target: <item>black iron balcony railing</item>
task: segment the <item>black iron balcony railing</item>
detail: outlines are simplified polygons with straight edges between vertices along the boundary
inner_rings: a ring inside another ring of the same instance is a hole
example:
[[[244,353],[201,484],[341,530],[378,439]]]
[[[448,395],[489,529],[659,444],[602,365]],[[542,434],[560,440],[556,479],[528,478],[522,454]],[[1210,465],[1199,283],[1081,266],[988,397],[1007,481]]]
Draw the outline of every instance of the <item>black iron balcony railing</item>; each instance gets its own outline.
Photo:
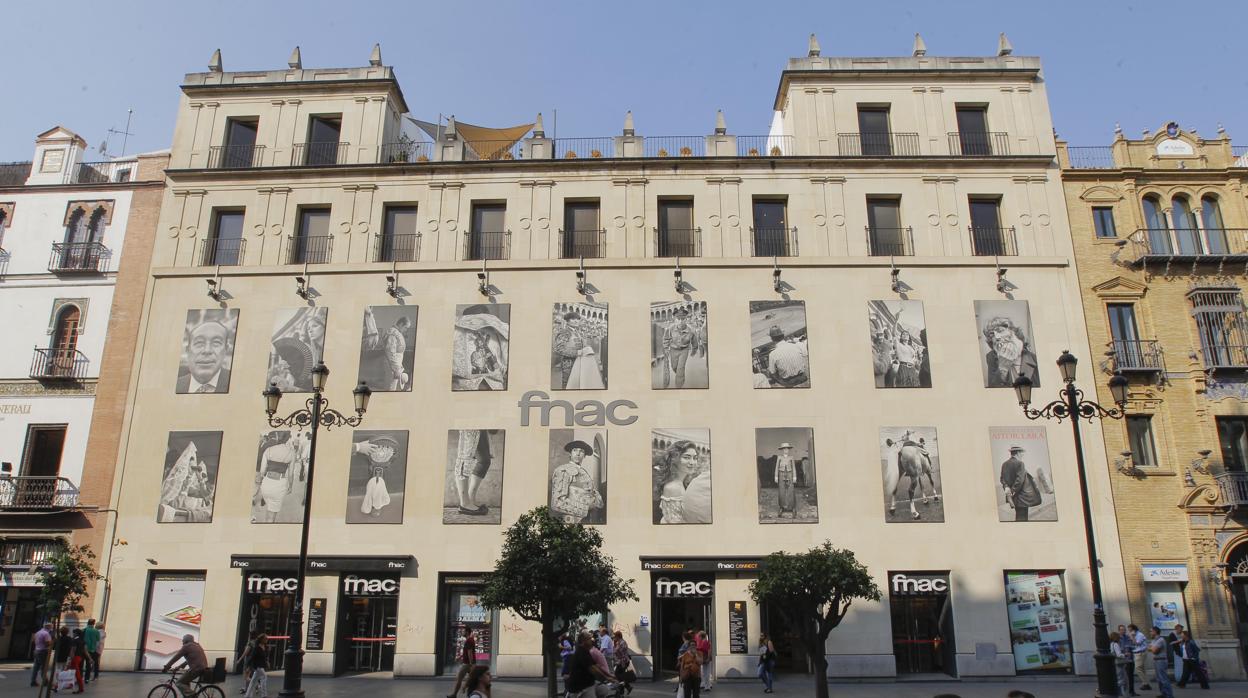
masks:
[[[1210,228],[1202,230],[1190,229],[1143,229],[1134,231],[1126,240],[1127,252],[1131,263],[1146,261],[1150,258],[1180,261],[1225,261],[1232,258],[1248,259],[1248,229]]]
[[[34,565],[42,568],[52,556],[64,549],[65,543],[60,539],[36,539],[8,538],[0,543],[0,565],[5,565],[27,567]]]
[[[1222,503],[1226,506],[1235,509],[1248,507],[1248,472],[1236,471],[1227,471],[1214,475],[1221,491]]]
[[[287,264],[322,264],[332,262],[332,251],[333,235],[306,236],[302,235],[293,235],[288,238],[288,247]]]
[[[98,273],[104,271],[109,254],[109,250],[100,242],[73,242],[69,243],[53,243],[48,266],[49,271],[56,273]]]
[[[796,154],[793,136],[781,135],[783,136],[737,136],[737,148],[739,157],[772,157],[791,156]]]
[[[886,157],[912,157],[920,155],[920,139],[917,133],[865,132],[861,133],[838,133],[838,151],[841,156]]]
[[[671,157],[705,157],[705,136],[655,136],[644,138],[644,157],[658,158]]]
[[[0,510],[35,510],[68,509],[76,508],[79,504],[79,490],[69,479],[53,476],[0,476]]]
[[[214,169],[250,168],[262,166],[262,162],[265,145],[223,145],[221,146],[211,146],[209,150],[208,169]]]
[[[345,162],[350,143],[346,142],[308,142],[294,144],[292,151],[292,165],[299,166],[323,166],[341,164]]]
[[[572,138],[558,139],[554,141],[553,154],[555,159],[589,159],[614,157],[614,139],[610,137],[584,137],[580,138]]]
[[[560,256],[564,259],[593,258],[600,258],[604,256],[604,249],[605,230],[601,229],[593,230],[564,230],[560,229]]]
[[[971,242],[972,253],[976,256],[1013,256],[1017,255],[1016,233],[1014,227],[980,227],[972,226],[968,228]]]
[[[1096,146],[1092,147],[1067,147],[1071,169],[1112,169],[1116,167],[1113,156],[1112,147],[1104,146]]]
[[[701,245],[701,228],[672,228],[660,227],[654,229],[655,237],[655,257],[663,258],[670,257],[700,257]]]
[[[750,227],[751,257],[798,257],[797,227]]]
[[[1112,340],[1109,344],[1114,370],[1125,372],[1156,372],[1164,370],[1161,348],[1156,340]]]
[[[75,348],[35,348],[30,371],[30,378],[41,380],[79,380],[85,378],[87,374],[88,362],[87,357]]]
[[[239,266],[243,264],[246,244],[246,240],[242,238],[210,238],[202,241],[201,245],[199,266]]]
[[[433,144],[429,142],[409,142],[388,143],[379,146],[378,162],[382,164],[390,164],[428,162],[432,159]]]
[[[1201,353],[1205,369],[1248,369],[1248,345],[1219,343],[1211,344],[1202,342]]]
[[[510,236],[510,231],[469,231],[465,233],[464,246],[464,260],[504,260],[509,258]]]
[[[373,262],[418,262],[420,257],[421,234],[417,233],[391,234],[379,233],[375,236],[374,255]]]
[[[910,256],[914,255],[913,244],[913,235],[911,227],[880,227],[866,226],[866,232],[869,254],[873,256]]]
[[[948,132],[950,154],[956,156],[1006,156],[1010,154],[1008,133],[1000,132]]]

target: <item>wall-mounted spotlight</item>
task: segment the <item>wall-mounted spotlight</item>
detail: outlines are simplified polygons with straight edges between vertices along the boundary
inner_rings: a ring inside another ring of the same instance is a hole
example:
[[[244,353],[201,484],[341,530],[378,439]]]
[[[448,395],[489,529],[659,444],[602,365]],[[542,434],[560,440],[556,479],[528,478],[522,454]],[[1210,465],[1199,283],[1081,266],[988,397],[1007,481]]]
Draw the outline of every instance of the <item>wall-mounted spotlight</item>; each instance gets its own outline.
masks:
[[[1203,474],[1209,474],[1209,471],[1207,463],[1212,451],[1208,449],[1203,449],[1196,452],[1200,457],[1192,461],[1191,466],[1192,469]]]
[[[996,290],[1001,293],[1005,294],[1016,288],[1006,277],[1009,268],[1001,267],[998,265],[996,273]]]
[[[149,557],[145,559],[147,563],[154,566],[158,566],[159,564],[157,560]]]
[[[309,296],[309,291],[306,277],[302,276],[295,277],[297,286],[296,289],[296,294],[303,299],[307,300]]]
[[[584,258],[581,256],[579,263],[579,267],[576,273],[576,290],[578,294],[584,295],[588,295],[587,274],[584,265]]]
[[[890,272],[891,280],[891,290],[895,293],[901,294],[904,289],[904,285],[900,278],[901,270],[894,265],[893,265]]]
[[[1119,457],[1115,459],[1115,466],[1118,472],[1128,475],[1136,475],[1140,472],[1131,461],[1132,456],[1132,452],[1128,450],[1121,451]]]
[[[772,274],[773,282],[773,288],[776,293],[784,293],[784,283],[782,279],[782,272],[777,262],[773,257],[773,270]]]
[[[482,270],[477,273],[478,282],[478,289],[481,294],[488,297],[490,296],[490,289],[489,272],[487,266],[486,260],[483,259]]]
[[[207,295],[215,301],[220,301],[222,297],[218,281],[214,279],[206,279],[207,289]]]
[[[683,293],[685,289],[682,270],[679,264],[679,258],[677,258],[675,268],[673,272],[674,283],[674,287],[677,294]]]
[[[386,289],[386,293],[393,298],[398,298],[400,293],[398,288],[397,275],[386,275],[386,280],[387,284]]]

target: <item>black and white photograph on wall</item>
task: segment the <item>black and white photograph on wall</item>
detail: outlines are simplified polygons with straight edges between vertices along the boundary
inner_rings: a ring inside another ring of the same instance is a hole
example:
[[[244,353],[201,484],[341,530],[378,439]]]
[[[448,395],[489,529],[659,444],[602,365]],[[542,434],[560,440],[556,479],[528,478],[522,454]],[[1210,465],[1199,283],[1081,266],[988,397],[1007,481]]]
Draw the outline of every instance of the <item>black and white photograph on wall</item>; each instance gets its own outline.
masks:
[[[220,459],[222,432],[175,431],[169,433],[165,458],[157,517],[158,523],[210,523],[213,517],[216,483]]]
[[[583,302],[554,304],[552,321],[551,388],[557,390],[570,389],[603,389],[607,387],[608,345],[608,307],[606,303]]]
[[[707,327],[707,303],[703,301],[651,302],[650,309],[651,333],[651,368],[653,389],[679,389],[683,388],[704,389],[709,387]]]
[[[229,391],[232,364],[239,314],[238,309],[189,309],[183,331],[179,370],[176,383],[176,394],[198,393],[225,393]]]
[[[652,523],[657,524],[712,524],[712,483],[710,429],[686,428],[659,428],[651,430],[652,450]]]
[[[1052,472],[1047,445],[1045,426],[989,427],[989,438],[999,521],[1056,521],[1058,517]]]
[[[944,515],[939,454],[935,427],[880,427],[880,441],[883,490],[887,522],[944,522]]]
[[[404,489],[408,450],[408,432],[404,430],[355,430],[352,439],[348,481],[346,523],[403,523]]]
[[[915,387],[930,388],[932,384],[923,303],[918,300],[872,300],[868,304],[875,384],[876,388],[910,388]]]
[[[759,516],[759,523],[818,523],[819,517],[813,439],[813,429],[804,427],[755,428]]]
[[[305,307],[277,310],[272,337],[266,384],[275,384],[282,392],[312,392],[312,369],[323,357],[328,308],[322,307]]]
[[[1022,300],[987,300],[974,302],[985,387],[992,388],[1011,388],[1018,375],[1024,375],[1032,381],[1034,387],[1040,387],[1036,352],[1028,303]]]
[[[442,520],[444,524],[501,524],[501,507],[503,488],[505,433],[503,429],[460,429],[448,431],[446,455],[446,472]]]
[[[358,380],[366,383],[374,392],[397,391],[411,391],[418,309],[414,306],[370,306],[365,308],[363,323]]]
[[[552,514],[567,523],[606,524],[607,478],[606,429],[573,429],[551,429],[549,437],[549,494],[548,505]]]
[[[806,317],[804,301],[750,301],[753,384],[755,388],[810,388]]]
[[[251,492],[251,523],[301,523],[306,499],[306,480],[309,451],[309,434],[304,431],[275,430],[262,433],[258,450],[254,486]]]
[[[473,304],[457,306],[453,341],[452,388],[456,391],[488,391],[507,390],[508,369],[510,304]]]

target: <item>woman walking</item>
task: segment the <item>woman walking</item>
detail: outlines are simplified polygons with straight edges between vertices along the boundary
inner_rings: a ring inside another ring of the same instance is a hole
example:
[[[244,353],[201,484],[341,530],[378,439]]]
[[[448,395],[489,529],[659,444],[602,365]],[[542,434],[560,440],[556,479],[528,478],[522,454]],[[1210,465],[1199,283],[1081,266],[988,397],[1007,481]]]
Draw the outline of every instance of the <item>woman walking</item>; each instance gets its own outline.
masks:
[[[758,675],[765,685],[764,693],[773,693],[774,674],[776,655],[774,645],[767,635],[764,633],[760,635],[759,644]]]
[[[267,698],[268,648],[267,635],[262,633],[256,636],[255,644],[250,653],[247,661],[251,676],[244,693],[244,698]]]
[[[613,634],[613,650],[615,673],[616,678],[620,681],[625,694],[632,694],[632,684],[636,679],[636,674],[632,665],[630,649],[625,640],[621,631],[616,630]]]
[[[679,655],[678,666],[678,679],[683,692],[683,698],[699,698],[702,672],[702,659],[701,654],[697,649],[692,631],[686,631],[684,635],[685,642],[683,646],[683,653]]]

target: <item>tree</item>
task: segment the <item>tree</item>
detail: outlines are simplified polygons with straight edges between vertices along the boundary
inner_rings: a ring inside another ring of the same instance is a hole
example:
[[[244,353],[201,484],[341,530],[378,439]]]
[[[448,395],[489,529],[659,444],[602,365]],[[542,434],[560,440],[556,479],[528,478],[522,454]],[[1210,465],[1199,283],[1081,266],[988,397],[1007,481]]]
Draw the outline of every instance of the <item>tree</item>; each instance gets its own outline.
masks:
[[[523,619],[540,624],[548,693],[552,698],[557,695],[557,641],[575,618],[607,610],[612,604],[627,600],[638,600],[632,586],[634,579],[620,579],[613,559],[602,555],[602,536],[599,531],[579,524],[570,524],[550,515],[548,508],[543,505],[523,515],[506,532],[502,552],[486,582],[481,598],[483,606],[495,609],[508,609]]]
[[[86,545],[64,547],[52,553],[41,565],[35,577],[41,586],[39,608],[53,625],[54,645],[63,614],[83,612],[82,599],[86,596],[88,582],[104,578],[96,571],[94,552]],[[39,696],[50,696],[54,664],[50,650],[49,659],[45,664],[43,684],[39,692]]]
[[[805,553],[774,552],[765,558],[759,578],[750,583],[749,591],[754,601],[779,611],[790,625],[799,629],[799,636],[815,667],[815,698],[828,698],[826,643],[829,633],[839,625],[854,599],[880,601],[881,593],[866,567],[857,561],[853,551],[834,548],[829,540]]]

